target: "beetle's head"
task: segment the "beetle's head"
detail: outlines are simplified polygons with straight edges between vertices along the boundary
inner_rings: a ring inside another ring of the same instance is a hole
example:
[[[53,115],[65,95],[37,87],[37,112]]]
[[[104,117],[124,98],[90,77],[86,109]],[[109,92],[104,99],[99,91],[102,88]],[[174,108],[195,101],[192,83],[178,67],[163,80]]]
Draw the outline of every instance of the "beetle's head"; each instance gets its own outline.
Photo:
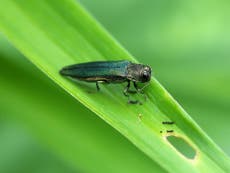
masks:
[[[142,83],[149,82],[151,78],[151,71],[152,71],[150,66],[139,64],[131,64],[128,68],[128,79],[135,82],[140,82]]]

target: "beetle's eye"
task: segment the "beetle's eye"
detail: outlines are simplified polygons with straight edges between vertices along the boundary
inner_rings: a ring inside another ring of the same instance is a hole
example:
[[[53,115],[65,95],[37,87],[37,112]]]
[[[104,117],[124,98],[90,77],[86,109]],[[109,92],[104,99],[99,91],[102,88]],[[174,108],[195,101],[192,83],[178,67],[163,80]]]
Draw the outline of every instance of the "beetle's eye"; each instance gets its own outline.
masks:
[[[144,70],[142,76],[144,80],[144,81],[148,81],[150,77],[149,73],[145,70],[145,72]]]

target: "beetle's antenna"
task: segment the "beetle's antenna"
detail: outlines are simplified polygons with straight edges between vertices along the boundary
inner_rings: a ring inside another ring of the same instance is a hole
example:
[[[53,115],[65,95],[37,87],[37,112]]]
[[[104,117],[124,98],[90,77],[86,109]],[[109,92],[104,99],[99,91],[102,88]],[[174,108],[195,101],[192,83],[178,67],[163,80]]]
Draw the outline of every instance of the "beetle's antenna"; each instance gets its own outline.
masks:
[[[139,89],[142,93],[144,89],[145,88],[149,85],[151,84],[149,83],[148,83],[145,85],[140,89]]]

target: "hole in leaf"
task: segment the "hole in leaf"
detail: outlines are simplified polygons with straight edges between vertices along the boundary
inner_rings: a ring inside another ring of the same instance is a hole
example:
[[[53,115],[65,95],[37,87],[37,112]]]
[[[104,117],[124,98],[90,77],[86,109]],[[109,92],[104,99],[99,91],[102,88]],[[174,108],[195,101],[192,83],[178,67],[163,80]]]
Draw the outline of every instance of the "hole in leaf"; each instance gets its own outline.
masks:
[[[182,138],[174,136],[167,136],[167,139],[170,144],[175,147],[176,151],[177,150],[183,155],[187,158],[190,159],[194,159],[196,155],[196,152],[194,148],[190,145],[189,145],[187,141],[186,141]]]

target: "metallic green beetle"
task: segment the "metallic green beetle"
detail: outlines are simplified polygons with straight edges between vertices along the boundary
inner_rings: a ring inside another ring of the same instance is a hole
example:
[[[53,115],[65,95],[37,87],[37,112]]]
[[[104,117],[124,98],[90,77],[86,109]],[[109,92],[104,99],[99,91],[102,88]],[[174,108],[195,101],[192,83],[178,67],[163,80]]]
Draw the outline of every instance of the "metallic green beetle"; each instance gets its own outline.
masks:
[[[129,61],[125,60],[122,60],[118,61],[104,61],[90,62],[78,64],[71,65],[65,67],[60,70],[60,74],[66,76],[79,80],[89,82],[95,82],[96,84],[97,90],[100,90],[99,85],[99,83],[121,83],[126,82],[128,83],[123,92],[125,96],[129,97],[128,93],[137,93],[137,92],[141,93],[142,91],[143,90],[138,88],[137,83],[146,83],[150,81],[151,77],[151,67],[147,65],[133,63]],[[131,91],[130,88],[130,84],[132,81],[136,90],[137,91]],[[137,103],[137,101],[133,101],[129,100],[129,103]]]

